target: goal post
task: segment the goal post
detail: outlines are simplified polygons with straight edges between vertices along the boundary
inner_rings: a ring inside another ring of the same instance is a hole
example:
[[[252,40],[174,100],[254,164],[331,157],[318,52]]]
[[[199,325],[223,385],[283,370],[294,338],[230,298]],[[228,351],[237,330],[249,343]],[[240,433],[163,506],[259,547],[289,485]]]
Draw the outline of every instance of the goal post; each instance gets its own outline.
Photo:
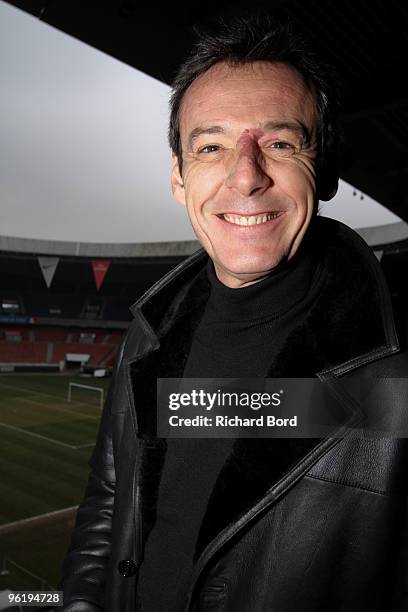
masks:
[[[68,394],[67,398],[68,402],[75,401],[73,400],[72,399],[72,392],[73,388],[78,388],[87,390],[95,392],[99,394],[100,398],[100,402],[99,404],[100,408],[103,408],[104,400],[104,389],[100,387],[91,386],[78,383],[69,382],[68,387]]]

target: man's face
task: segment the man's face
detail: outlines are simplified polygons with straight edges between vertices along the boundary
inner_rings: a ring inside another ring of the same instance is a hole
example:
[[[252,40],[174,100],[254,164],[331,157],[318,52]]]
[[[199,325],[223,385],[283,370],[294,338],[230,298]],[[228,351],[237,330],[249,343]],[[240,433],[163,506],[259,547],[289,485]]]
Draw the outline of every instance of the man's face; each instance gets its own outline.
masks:
[[[315,172],[314,167],[316,128],[315,102],[312,94],[294,69],[282,63],[257,62],[233,68],[224,63],[217,64],[196,79],[188,89],[182,101],[180,117],[180,131],[183,154],[182,179],[179,173],[177,158],[173,153],[172,187],[175,198],[186,206],[192,226],[198,239],[213,261],[218,278],[227,286],[235,288],[250,284],[264,277],[282,261],[291,258],[297,251],[311,219],[315,203]]]

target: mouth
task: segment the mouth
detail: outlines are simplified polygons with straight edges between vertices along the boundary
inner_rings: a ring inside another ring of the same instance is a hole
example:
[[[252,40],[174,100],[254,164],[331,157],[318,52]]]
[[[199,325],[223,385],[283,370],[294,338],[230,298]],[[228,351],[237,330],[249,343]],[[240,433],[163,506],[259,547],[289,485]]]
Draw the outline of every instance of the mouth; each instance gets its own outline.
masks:
[[[227,213],[216,215],[220,218],[231,224],[242,226],[249,226],[262,225],[279,217],[282,213],[282,211],[273,211],[268,213],[262,213],[258,215],[242,215]]]

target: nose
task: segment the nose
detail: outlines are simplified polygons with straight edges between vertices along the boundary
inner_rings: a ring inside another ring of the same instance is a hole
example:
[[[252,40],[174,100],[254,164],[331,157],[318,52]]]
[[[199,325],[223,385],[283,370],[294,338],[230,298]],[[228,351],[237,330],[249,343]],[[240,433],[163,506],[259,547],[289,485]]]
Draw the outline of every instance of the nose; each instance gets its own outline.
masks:
[[[271,183],[271,179],[265,171],[262,165],[262,153],[255,139],[248,133],[244,133],[237,142],[237,148],[230,163],[226,180],[226,186],[236,190],[246,197],[248,197],[267,188]]]

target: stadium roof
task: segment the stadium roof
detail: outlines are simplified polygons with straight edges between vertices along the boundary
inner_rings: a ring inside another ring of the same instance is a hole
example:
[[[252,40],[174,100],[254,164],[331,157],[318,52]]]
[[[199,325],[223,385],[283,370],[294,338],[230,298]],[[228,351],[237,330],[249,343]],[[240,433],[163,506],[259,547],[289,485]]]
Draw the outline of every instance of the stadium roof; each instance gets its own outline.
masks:
[[[197,246],[184,209],[173,200],[170,185],[170,152],[166,139],[168,110],[169,84],[158,80],[162,72],[150,69],[151,76],[96,49],[5,3],[0,1],[0,84],[2,91],[0,102],[0,131],[2,138],[2,162],[0,166],[1,229],[0,250],[9,251],[98,256],[180,255],[192,252]],[[342,180],[338,194],[330,203],[322,203],[321,214],[335,217],[358,229],[375,245],[408,238],[407,225],[396,215],[363,192]],[[37,14],[45,7],[50,22],[90,42],[91,29],[88,21],[82,35],[64,19],[64,12],[52,13],[57,3],[15,2]],[[133,64],[148,69],[141,56],[135,56]],[[382,149],[388,150],[380,130],[377,137]],[[59,7],[65,6],[65,17],[72,14],[67,3],[61,2]],[[167,63],[163,80],[169,80],[170,67]],[[111,40],[113,55],[121,57]],[[181,51],[179,47],[172,60],[178,60]],[[105,16],[98,12],[103,23]],[[139,26],[138,35],[144,35]]]

